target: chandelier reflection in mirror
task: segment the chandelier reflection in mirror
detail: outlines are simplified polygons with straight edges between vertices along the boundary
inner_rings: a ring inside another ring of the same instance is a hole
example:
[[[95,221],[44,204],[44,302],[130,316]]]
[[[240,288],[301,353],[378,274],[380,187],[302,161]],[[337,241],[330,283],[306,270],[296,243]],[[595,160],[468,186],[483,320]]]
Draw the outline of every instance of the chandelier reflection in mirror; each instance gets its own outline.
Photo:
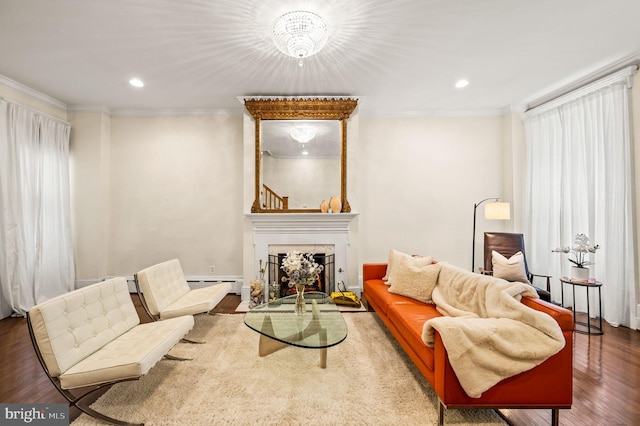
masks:
[[[328,36],[328,26],[324,19],[315,13],[306,11],[293,11],[285,14],[276,19],[273,28],[273,36],[274,42],[280,51],[289,56],[299,59],[299,66],[303,66],[303,59],[316,54],[325,46]]]
[[[304,144],[312,140],[316,135],[316,131],[313,127],[307,126],[300,126],[298,127],[293,127],[290,132],[290,136],[299,143]]]

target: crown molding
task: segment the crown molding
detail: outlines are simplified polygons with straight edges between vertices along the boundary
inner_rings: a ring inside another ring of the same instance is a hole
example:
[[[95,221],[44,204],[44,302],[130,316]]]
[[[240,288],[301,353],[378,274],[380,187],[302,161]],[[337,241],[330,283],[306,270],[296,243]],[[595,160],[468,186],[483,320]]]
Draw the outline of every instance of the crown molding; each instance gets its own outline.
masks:
[[[242,110],[240,109],[189,109],[113,109],[111,115],[118,117],[143,117],[174,116],[219,116],[223,117],[242,116]]]
[[[534,108],[527,110],[527,115],[535,115],[546,111],[594,92],[606,87],[624,82],[627,88],[631,88],[633,84],[633,77],[638,69],[638,65],[629,65],[624,68],[582,86],[578,88],[548,101]]]
[[[562,96],[579,89],[594,82],[631,66],[640,65],[640,52],[635,52],[603,67],[595,71],[582,76],[578,78],[571,78],[552,89],[547,90],[546,92],[535,94],[530,97],[518,103],[525,106],[527,111],[531,110]]]
[[[111,115],[112,111],[108,106],[102,105],[70,105],[68,109],[69,112],[80,113],[100,113],[108,115]]]
[[[516,105],[511,105],[507,106],[501,110],[501,115],[506,116],[506,115],[517,114],[523,114],[527,111],[527,106],[523,104],[520,104]]]
[[[407,111],[380,110],[378,109],[368,110],[364,109],[361,112],[361,116],[366,117],[402,118],[432,118],[467,117],[493,117],[505,115],[503,109],[488,109],[466,110],[439,110]]]
[[[113,109],[104,105],[71,105],[68,110],[72,112],[100,113],[116,117],[147,117],[170,116],[239,116],[243,113],[240,109],[234,110],[212,109]]]
[[[23,84],[2,75],[0,75],[0,85],[4,86],[49,105],[67,112],[67,105],[63,102],[42,93]]]

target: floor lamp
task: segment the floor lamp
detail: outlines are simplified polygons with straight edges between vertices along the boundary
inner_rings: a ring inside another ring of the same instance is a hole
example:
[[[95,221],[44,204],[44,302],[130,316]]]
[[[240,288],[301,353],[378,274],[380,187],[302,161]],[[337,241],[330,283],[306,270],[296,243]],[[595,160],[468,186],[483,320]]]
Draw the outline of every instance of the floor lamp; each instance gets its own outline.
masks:
[[[493,200],[495,201],[485,205],[485,218],[495,220],[510,220],[510,203],[506,202],[497,202],[501,199],[495,197],[491,197],[474,204],[473,228],[472,251],[472,266],[471,271],[474,272],[475,262],[475,247],[476,225],[476,216],[477,208],[486,201]]]

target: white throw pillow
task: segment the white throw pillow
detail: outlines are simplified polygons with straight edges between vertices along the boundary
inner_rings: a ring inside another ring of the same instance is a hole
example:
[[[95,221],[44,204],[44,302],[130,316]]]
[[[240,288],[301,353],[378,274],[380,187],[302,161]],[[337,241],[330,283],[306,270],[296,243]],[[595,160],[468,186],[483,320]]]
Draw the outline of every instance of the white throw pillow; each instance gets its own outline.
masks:
[[[420,266],[414,265],[410,258],[402,258],[399,264],[395,268],[393,274],[393,281],[388,290],[391,293],[402,295],[427,303],[433,303],[432,298],[432,294],[437,282],[441,267],[438,263]]]
[[[414,265],[418,267],[424,266],[433,263],[433,256],[413,256],[396,250],[394,249],[390,249],[386,272],[385,276],[381,279],[383,279],[387,285],[391,285],[393,278],[393,274],[396,267],[400,263],[402,259],[409,259],[412,263]]]
[[[526,274],[524,263],[524,257],[521,251],[516,253],[508,259],[494,250],[492,254],[493,276],[513,282],[521,282],[529,284],[529,281]]]

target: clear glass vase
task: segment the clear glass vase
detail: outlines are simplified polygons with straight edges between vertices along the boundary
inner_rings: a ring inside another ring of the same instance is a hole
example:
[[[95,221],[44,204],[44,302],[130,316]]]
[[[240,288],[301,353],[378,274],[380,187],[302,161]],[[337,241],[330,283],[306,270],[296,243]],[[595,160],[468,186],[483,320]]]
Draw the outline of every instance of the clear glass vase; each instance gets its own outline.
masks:
[[[296,289],[297,293],[295,304],[295,314],[298,315],[303,315],[306,311],[306,306],[304,296],[305,284],[295,284]]]

